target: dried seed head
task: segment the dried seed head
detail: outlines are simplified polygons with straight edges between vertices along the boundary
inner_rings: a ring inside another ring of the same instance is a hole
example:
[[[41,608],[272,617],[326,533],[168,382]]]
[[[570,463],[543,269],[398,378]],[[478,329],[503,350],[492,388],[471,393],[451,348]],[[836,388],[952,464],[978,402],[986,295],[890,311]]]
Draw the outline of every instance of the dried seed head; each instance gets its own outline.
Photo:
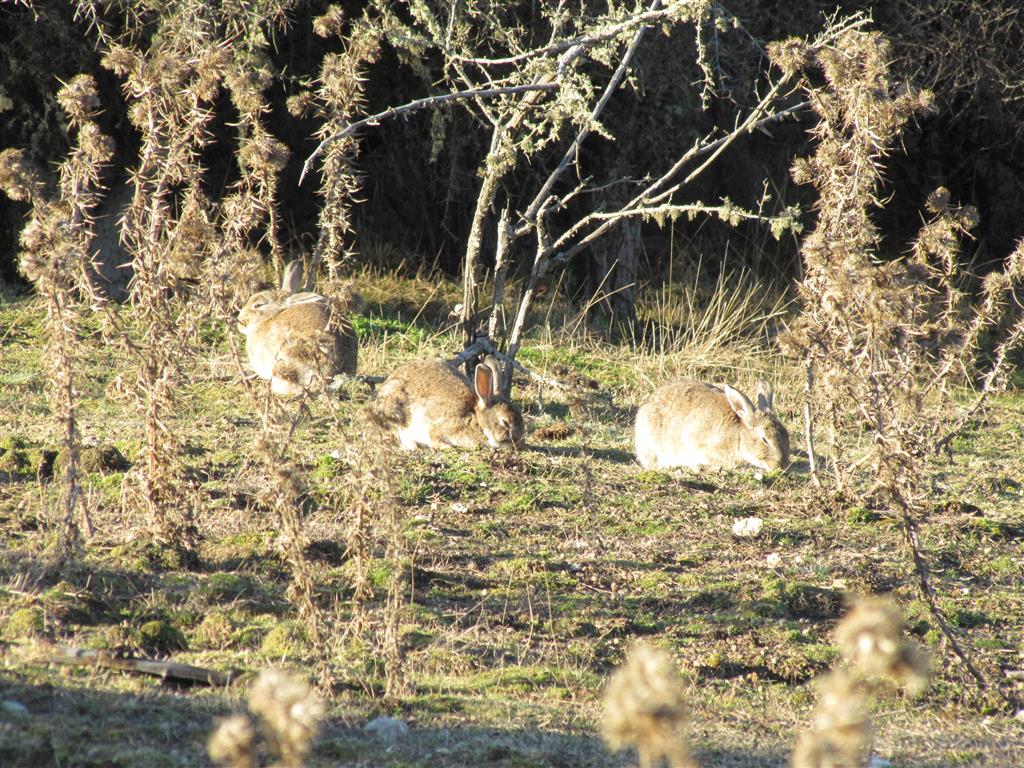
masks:
[[[142,101],[136,101],[128,107],[128,113],[129,121],[133,126],[141,131],[146,131],[149,126],[149,120],[150,112],[146,102]]]
[[[881,674],[888,668],[890,659],[897,653],[902,642],[902,616],[897,606],[891,600],[882,598],[867,598],[859,600],[836,629],[836,639],[844,656],[849,662],[868,675]]]
[[[325,711],[322,703],[303,680],[279,670],[264,670],[253,685],[248,698],[249,709],[261,718],[268,741],[284,765],[300,765],[308,753]]]
[[[211,759],[217,764],[229,768],[253,768],[255,764],[255,731],[249,718],[243,715],[237,715],[221,720],[208,742],[207,749]]]
[[[250,139],[243,142],[240,148],[239,154],[244,166],[257,173],[268,175],[273,175],[280,172],[286,167],[290,154],[286,145],[265,132],[261,132]]]
[[[232,101],[240,112],[245,115],[257,115],[269,108],[263,93],[271,84],[272,78],[269,72],[261,69],[252,69],[235,67],[228,70],[225,76],[225,81],[230,91]]]
[[[287,108],[289,113],[294,117],[299,118],[307,116],[312,110],[315,101],[315,97],[313,93],[309,91],[302,91],[287,98]]]
[[[340,34],[345,17],[343,8],[339,5],[330,5],[324,14],[314,19],[313,24],[313,30],[316,35],[325,38]]]
[[[72,123],[81,122],[90,118],[98,111],[100,104],[95,80],[89,75],[81,74],[74,77],[57,92],[57,99],[59,104]]]
[[[35,164],[30,161],[22,150],[10,148],[0,152],[0,187],[11,199],[21,201],[37,201],[45,189],[42,173]]]
[[[220,89],[220,83],[225,76],[231,61],[229,51],[219,46],[214,46],[203,52],[196,63],[195,68],[196,81],[194,86],[197,97],[201,100],[209,102],[215,99]]]
[[[110,161],[114,154],[115,148],[114,140],[102,132],[100,128],[92,120],[82,124],[79,131],[79,143],[88,162],[93,165],[101,165]]]
[[[137,67],[141,64],[141,56],[135,51],[123,46],[117,45],[113,45],[100,61],[102,65],[119,76],[125,78],[135,71]]]
[[[643,763],[647,764],[664,759],[673,767],[693,765],[685,735],[685,728],[688,721],[688,711],[675,667],[666,652],[641,643],[633,648],[622,667],[611,676],[604,693],[603,739],[614,751],[631,746],[637,749]]]
[[[225,197],[221,205],[224,225],[228,230],[237,235],[241,235],[250,231],[259,224],[263,217],[263,209],[258,200],[247,192],[240,192]]]
[[[770,59],[783,73],[788,78],[797,75],[813,63],[813,53],[807,41],[794,37],[783,41],[770,43],[768,47],[768,54]]]
[[[921,690],[926,685],[929,674],[927,660],[914,643],[908,641],[904,634],[903,618],[898,607],[891,599],[873,597],[860,600],[840,623],[836,631],[836,638],[844,657],[862,673],[868,676],[893,675],[912,690]]]
[[[925,206],[930,213],[938,215],[949,211],[951,194],[947,187],[939,186],[926,197]]]
[[[871,731],[863,692],[853,679],[845,672],[832,672],[818,680],[819,698],[811,728],[802,734],[797,743],[791,762],[793,768],[845,768],[862,764],[871,742]]]

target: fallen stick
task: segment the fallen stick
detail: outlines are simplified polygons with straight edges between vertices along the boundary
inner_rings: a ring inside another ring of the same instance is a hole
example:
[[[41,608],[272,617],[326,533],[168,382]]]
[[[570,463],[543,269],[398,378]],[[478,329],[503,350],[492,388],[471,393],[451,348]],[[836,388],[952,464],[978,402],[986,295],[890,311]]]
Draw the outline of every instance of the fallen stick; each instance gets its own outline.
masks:
[[[56,654],[46,657],[47,661],[58,664],[113,669],[129,673],[150,675],[169,680],[214,686],[227,687],[238,681],[243,673],[237,670],[225,672],[180,663],[141,658],[120,658],[107,651],[69,647],[61,647]]]

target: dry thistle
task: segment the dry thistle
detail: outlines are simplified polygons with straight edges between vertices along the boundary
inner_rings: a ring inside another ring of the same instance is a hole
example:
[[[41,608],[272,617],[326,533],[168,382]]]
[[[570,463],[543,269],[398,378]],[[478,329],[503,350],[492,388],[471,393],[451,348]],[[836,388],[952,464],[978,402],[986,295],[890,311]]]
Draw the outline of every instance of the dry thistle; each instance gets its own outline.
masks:
[[[916,644],[905,638],[903,620],[899,607],[889,598],[867,598],[859,601],[840,623],[836,631],[836,638],[844,657],[866,676],[878,676],[891,675],[899,679],[911,692],[921,692],[927,685],[929,673],[927,660]]]
[[[792,768],[850,768],[863,764],[871,743],[871,729],[863,692],[854,680],[845,672],[831,672],[818,680],[819,698],[811,728],[800,736],[791,759]]]
[[[255,759],[255,730],[249,718],[244,715],[236,715],[222,720],[209,739],[207,746],[208,753],[213,762],[227,768],[254,768],[256,764]]]
[[[811,48],[805,40],[793,37],[783,41],[773,42],[768,45],[767,51],[771,60],[783,73],[787,79],[800,73],[812,63],[813,59]]]
[[[40,198],[45,190],[45,183],[40,169],[28,159],[22,150],[11,148],[0,151],[0,187],[12,200],[31,202]]]
[[[247,118],[252,119],[269,108],[264,93],[272,81],[271,74],[264,70],[237,67],[228,71],[225,76],[225,81],[228,86],[232,101],[241,114]]]
[[[263,725],[263,732],[272,752],[277,756],[281,766],[300,766],[309,752],[325,712],[324,706],[305,681],[286,672],[270,669],[261,673],[249,693],[248,704],[251,711],[260,717]]]
[[[297,118],[305,117],[309,115],[314,107],[315,97],[313,93],[309,91],[302,91],[288,97],[286,104],[289,114]]]
[[[629,747],[636,747],[641,767],[652,766],[664,759],[671,768],[695,766],[685,735],[688,713],[677,671],[666,652],[640,643],[631,650],[624,665],[611,676],[604,693],[604,714],[601,731],[604,740],[614,751]]]
[[[344,9],[339,5],[330,5],[323,15],[316,17],[313,21],[313,31],[318,36],[324,38],[340,34],[345,18]]]
[[[58,91],[57,98],[59,104],[73,124],[80,123],[94,116],[99,108],[100,104],[95,81],[91,75],[81,74],[74,77]]]

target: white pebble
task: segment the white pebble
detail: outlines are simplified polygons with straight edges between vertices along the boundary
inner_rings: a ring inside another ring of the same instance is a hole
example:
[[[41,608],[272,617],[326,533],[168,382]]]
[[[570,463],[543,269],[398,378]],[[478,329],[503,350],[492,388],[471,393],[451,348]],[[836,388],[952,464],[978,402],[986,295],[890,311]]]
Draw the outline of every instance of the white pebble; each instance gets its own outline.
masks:
[[[736,520],[733,524],[732,528],[732,532],[735,536],[745,538],[753,538],[760,535],[763,527],[763,520],[758,517],[749,517]]]

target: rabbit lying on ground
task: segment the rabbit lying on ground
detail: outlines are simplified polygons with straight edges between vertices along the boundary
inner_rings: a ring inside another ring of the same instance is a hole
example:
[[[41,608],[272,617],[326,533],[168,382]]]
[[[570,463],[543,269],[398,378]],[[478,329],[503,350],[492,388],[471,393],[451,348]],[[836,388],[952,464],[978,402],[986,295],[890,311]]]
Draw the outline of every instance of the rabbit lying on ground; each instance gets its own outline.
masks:
[[[772,412],[773,392],[764,382],[758,382],[757,407],[742,393],[727,385],[721,387],[695,381],[683,381],[666,385],[655,391],[638,410],[635,426],[635,451],[640,464],[646,468],[684,467],[694,469],[703,466],[715,468],[733,468],[749,464],[764,470],[784,468],[789,464],[789,434]]]
[[[292,261],[286,269],[281,288],[258,292],[249,299],[238,315],[239,328],[246,337],[246,348],[250,364],[259,377],[271,381],[271,390],[278,395],[298,395],[318,379],[329,381],[340,373],[356,373],[358,342],[356,332],[348,321],[340,304],[332,299],[312,292],[295,293],[301,283],[302,265]]]
[[[499,391],[496,363],[482,363],[476,366],[473,385],[449,363],[439,360],[417,360],[406,364],[392,373],[381,386],[375,399],[368,405],[368,417],[377,425],[395,436],[403,449],[413,450],[419,447],[447,447],[476,448],[484,445],[506,449],[521,446],[524,436],[524,426],[521,410]]]

